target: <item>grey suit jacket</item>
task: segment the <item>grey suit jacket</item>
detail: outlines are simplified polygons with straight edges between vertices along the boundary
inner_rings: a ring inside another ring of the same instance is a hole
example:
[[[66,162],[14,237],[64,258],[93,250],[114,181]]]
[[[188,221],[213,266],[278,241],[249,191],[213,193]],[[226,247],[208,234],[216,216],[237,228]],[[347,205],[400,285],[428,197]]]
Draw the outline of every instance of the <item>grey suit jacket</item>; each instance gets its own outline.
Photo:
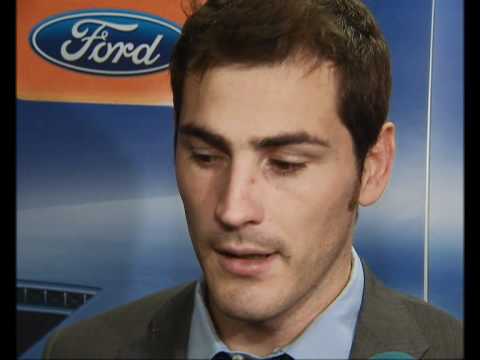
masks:
[[[55,333],[49,340],[44,351],[45,359],[100,358],[138,358],[161,359],[186,358],[191,317],[193,309],[195,283],[190,284],[158,293],[100,315],[90,320],[85,320]],[[384,287],[364,264],[365,282],[363,299],[352,346],[351,359],[367,359],[376,354],[393,351],[405,352],[415,358],[448,359],[463,358],[463,330],[462,323],[443,312],[422,301],[402,295]]]

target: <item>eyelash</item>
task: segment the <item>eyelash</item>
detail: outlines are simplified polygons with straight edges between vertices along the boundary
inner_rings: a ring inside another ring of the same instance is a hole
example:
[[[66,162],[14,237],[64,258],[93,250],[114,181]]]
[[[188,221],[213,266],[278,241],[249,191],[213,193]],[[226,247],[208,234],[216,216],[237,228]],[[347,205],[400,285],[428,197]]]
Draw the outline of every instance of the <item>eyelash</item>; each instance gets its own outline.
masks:
[[[213,165],[213,162],[220,159],[220,156],[218,156],[206,154],[192,152],[190,158],[197,164],[203,167],[207,167]]]
[[[295,175],[305,168],[306,168],[306,163],[302,163],[292,162],[282,160],[274,159],[270,159],[269,161],[269,165],[275,168],[274,170],[278,175],[282,176]]]
[[[291,162],[283,160],[275,159],[269,159],[268,165],[277,175],[282,176],[292,176],[297,174],[306,167],[306,163]],[[212,155],[192,152],[190,156],[193,161],[201,167],[206,168],[210,167],[214,165],[216,161],[221,160],[221,156]]]

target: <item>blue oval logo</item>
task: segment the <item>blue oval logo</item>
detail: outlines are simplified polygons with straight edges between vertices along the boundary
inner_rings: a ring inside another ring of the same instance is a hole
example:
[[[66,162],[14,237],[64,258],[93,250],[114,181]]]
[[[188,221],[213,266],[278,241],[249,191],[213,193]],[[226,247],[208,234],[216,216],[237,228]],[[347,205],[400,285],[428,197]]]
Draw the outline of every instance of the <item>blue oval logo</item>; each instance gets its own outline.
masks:
[[[32,30],[30,37],[30,43],[35,52],[47,60],[57,65],[77,71],[100,75],[123,76],[147,74],[163,70],[168,68],[174,46],[181,34],[180,28],[171,21],[145,14],[126,11],[112,10],[89,10],[73,13],[61,14],[40,23]]]

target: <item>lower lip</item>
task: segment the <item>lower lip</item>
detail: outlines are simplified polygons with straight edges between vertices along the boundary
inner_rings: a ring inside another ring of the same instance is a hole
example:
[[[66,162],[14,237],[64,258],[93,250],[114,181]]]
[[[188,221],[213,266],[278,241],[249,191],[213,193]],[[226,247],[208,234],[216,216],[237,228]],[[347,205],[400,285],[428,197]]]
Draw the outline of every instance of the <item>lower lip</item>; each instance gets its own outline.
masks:
[[[232,257],[221,254],[219,254],[219,262],[222,268],[228,272],[235,275],[239,276],[248,277],[258,276],[267,272],[272,266],[274,261],[278,255],[274,253],[266,257],[262,258],[255,259]]]

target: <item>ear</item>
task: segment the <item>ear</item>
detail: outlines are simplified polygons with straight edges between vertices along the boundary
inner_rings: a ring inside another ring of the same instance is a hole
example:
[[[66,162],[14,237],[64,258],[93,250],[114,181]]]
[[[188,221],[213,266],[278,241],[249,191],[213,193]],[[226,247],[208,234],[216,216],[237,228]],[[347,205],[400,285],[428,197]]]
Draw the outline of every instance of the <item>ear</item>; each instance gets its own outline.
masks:
[[[382,195],[388,184],[392,171],[396,148],[395,139],[395,128],[394,124],[390,122],[386,122],[383,126],[375,144],[368,153],[365,159],[362,173],[360,194],[359,195],[359,203],[363,206],[368,206],[376,202]]]

